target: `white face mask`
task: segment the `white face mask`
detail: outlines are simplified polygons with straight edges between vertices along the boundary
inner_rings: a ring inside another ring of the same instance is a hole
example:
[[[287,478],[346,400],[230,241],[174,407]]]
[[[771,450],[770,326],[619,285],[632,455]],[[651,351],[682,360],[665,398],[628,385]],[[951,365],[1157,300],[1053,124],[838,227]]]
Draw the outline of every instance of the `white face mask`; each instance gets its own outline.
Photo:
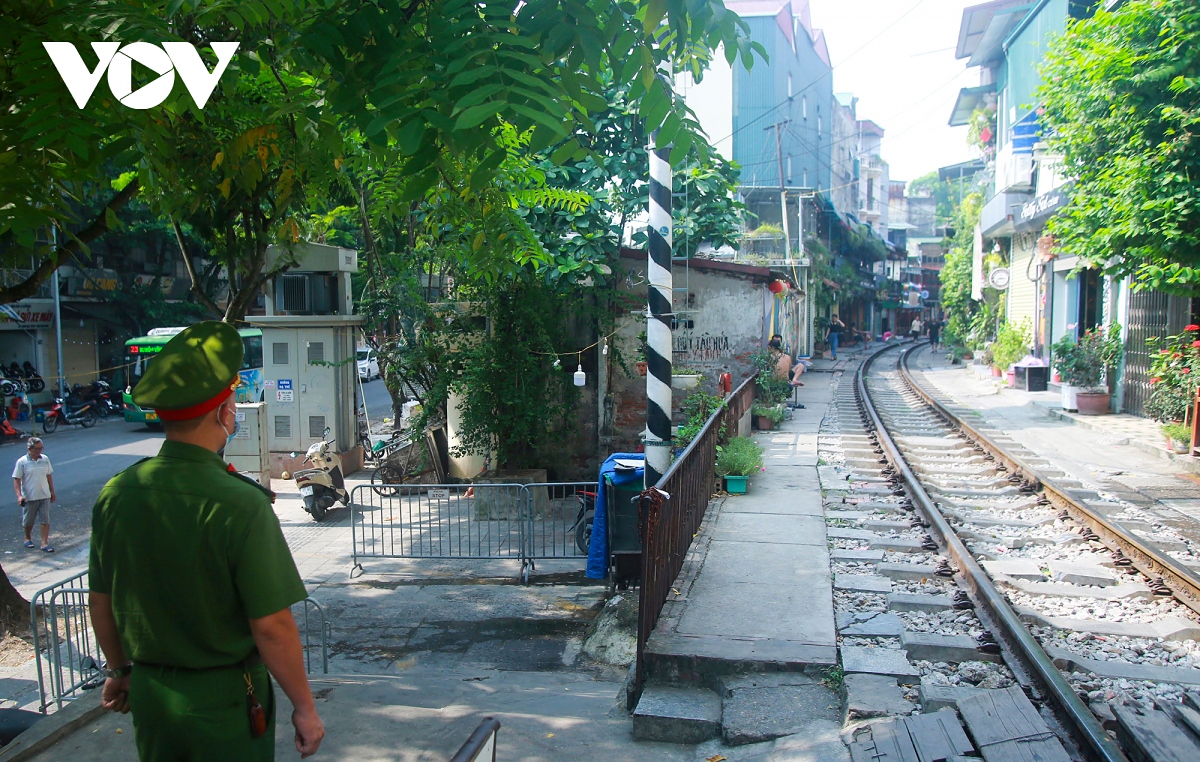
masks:
[[[222,450],[229,445],[233,438],[237,435],[240,430],[240,424],[236,418],[236,408],[234,408],[235,423],[234,421],[233,431],[229,431],[221,421],[220,417],[218,418],[218,422],[227,435],[227,440]]]

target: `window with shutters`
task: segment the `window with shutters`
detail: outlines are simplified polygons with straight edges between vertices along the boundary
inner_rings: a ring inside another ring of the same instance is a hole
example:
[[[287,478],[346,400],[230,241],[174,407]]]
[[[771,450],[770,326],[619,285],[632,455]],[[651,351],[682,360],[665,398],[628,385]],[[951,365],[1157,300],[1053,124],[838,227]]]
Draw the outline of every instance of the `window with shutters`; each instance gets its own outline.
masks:
[[[289,364],[289,345],[285,342],[272,342],[272,363],[276,365],[285,365]]]
[[[323,342],[314,342],[309,343],[307,348],[308,364],[324,362],[324,346]]]
[[[291,420],[289,415],[276,415],[274,418],[274,423],[275,437],[281,439],[288,439],[292,437],[291,428]]]
[[[309,416],[309,436],[313,438],[322,438],[324,435],[324,431],[326,424],[326,420],[325,416]]]

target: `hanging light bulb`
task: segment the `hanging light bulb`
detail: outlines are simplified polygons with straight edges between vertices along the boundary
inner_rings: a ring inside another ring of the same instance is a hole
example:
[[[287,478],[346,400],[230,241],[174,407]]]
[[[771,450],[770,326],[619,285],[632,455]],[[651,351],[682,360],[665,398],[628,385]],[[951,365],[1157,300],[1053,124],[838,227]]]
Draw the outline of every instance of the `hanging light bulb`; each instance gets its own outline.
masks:
[[[573,375],[573,381],[575,386],[582,387],[586,385],[586,375],[580,363]]]
[[[608,352],[608,344],[606,338],[603,342],[602,353],[603,356],[607,356]]]
[[[557,369],[561,367],[559,358],[556,357],[553,363],[553,367]]]

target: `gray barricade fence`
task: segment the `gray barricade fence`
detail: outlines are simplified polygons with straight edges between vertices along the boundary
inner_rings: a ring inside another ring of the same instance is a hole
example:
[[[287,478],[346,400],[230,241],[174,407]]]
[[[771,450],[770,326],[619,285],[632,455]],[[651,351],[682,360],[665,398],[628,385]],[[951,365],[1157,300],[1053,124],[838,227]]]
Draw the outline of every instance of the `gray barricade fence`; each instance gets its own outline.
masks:
[[[353,568],[363,570],[362,558],[482,559],[520,561],[525,572],[539,559],[586,558],[591,515],[594,510],[595,482],[559,482],[553,483],[503,484],[496,483],[361,485],[352,490]]]
[[[39,711],[45,714],[52,703],[60,710],[64,702],[83,689],[98,688],[103,682],[102,669],[104,657],[91,627],[89,604],[88,572],[84,571],[36,592],[30,602],[31,633],[35,652],[40,699]],[[328,626],[322,606],[311,596],[291,607],[301,633],[306,669],[311,674],[319,664],[321,672],[328,673]]]

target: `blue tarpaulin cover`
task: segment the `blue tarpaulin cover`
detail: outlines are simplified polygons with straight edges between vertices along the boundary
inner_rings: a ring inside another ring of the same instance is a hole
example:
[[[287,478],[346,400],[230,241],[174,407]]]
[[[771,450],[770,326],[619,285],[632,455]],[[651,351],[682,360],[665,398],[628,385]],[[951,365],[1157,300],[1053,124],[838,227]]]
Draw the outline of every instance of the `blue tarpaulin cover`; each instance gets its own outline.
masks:
[[[621,485],[642,479],[644,475],[644,466],[631,471],[616,471],[616,460],[636,460],[644,462],[644,453],[616,453],[609,456],[601,467],[598,480],[597,498],[590,541],[586,571],[586,578],[601,579],[606,577],[608,564],[607,509],[605,490],[605,474],[612,474],[613,485]]]

